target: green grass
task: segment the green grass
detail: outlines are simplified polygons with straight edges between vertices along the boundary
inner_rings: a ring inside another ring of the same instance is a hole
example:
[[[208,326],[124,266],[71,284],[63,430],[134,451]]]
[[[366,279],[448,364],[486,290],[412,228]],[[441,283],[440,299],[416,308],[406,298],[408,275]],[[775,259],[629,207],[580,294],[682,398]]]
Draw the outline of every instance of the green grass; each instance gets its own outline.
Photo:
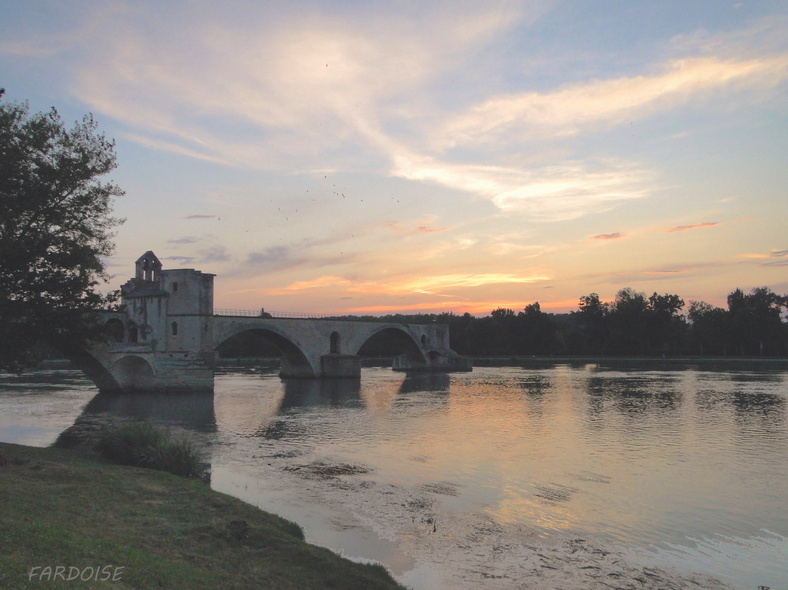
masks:
[[[211,489],[199,480],[181,478],[161,471],[108,464],[96,458],[68,450],[33,448],[0,443],[0,494],[3,500],[0,512],[0,588],[11,590],[31,588],[195,589],[372,589],[402,589],[382,566],[359,564],[342,558],[328,550],[305,543],[299,526]],[[123,567],[120,581],[27,580],[31,567],[59,566],[79,568],[113,566]]]
[[[108,427],[101,434],[97,448],[103,457],[115,463],[150,468],[169,472],[182,477],[204,479],[206,475],[206,469],[198,452],[187,439],[173,439],[168,429],[145,422],[130,422]]]

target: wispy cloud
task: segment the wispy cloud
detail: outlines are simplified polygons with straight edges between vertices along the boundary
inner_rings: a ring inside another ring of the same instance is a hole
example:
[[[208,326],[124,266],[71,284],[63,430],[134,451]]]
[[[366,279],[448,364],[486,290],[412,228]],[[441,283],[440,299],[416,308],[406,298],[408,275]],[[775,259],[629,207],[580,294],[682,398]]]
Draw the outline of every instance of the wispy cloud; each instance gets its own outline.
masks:
[[[396,292],[415,292],[429,294],[452,288],[475,287],[486,285],[510,283],[530,283],[550,280],[548,276],[540,274],[523,275],[504,273],[486,273],[484,274],[460,274],[436,276],[428,276],[410,280],[410,279],[389,285],[389,288]]]
[[[195,215],[191,215],[184,217],[184,219],[191,220],[214,219],[218,218],[218,216],[217,215],[207,214],[193,214]]]
[[[704,228],[717,226],[722,224],[719,222],[705,222],[697,224],[675,226],[664,228],[658,228],[664,231],[670,233]]]
[[[788,266],[788,250],[783,250],[779,251],[772,251],[770,255],[771,258],[776,259],[769,262],[764,263],[765,266]]]
[[[380,134],[381,118],[408,119],[413,99],[402,100],[408,93],[428,85],[437,73],[460,64],[467,53],[495,38],[502,30],[527,19],[521,6],[454,6],[437,2],[412,12],[405,8],[396,13],[361,10],[354,14],[313,8],[311,15],[263,6],[242,9],[246,22],[241,26],[227,27],[228,15],[205,4],[180,15],[181,26],[173,28],[154,11],[121,8],[123,26],[89,36],[104,49],[77,72],[74,92],[95,108],[129,124],[131,138],[145,144],[206,160],[252,167],[292,167],[295,162],[311,161],[310,169],[334,167],[326,156],[341,146],[364,143]],[[537,14],[539,2],[531,1],[528,13]],[[104,18],[119,19],[118,13]]]
[[[494,97],[476,106],[447,124],[440,140],[445,147],[491,142],[508,143],[534,139],[534,135],[574,135],[582,131],[617,125],[686,103],[696,97],[720,90],[759,87],[772,87],[788,77],[788,55],[782,55],[745,60],[698,57],[675,60],[663,67],[663,71],[657,74],[602,80],[570,85],[552,92],[544,93],[530,92]]]
[[[300,266],[304,263],[305,258],[298,256],[293,256],[290,248],[283,246],[272,246],[260,251],[250,253],[247,257],[244,267],[246,272],[250,272],[253,268],[256,273],[262,270],[270,271]]]
[[[614,159],[567,162],[563,164],[535,169],[522,169],[493,166],[443,163],[430,159],[423,158],[401,161],[396,174],[410,179],[437,183],[451,188],[476,194],[490,200],[502,211],[529,213],[535,220],[553,221],[577,218],[612,201],[641,198],[649,194],[650,185],[653,175],[633,163]]]
[[[221,245],[215,245],[200,251],[202,261],[210,263],[221,262],[227,262],[233,259],[232,258],[227,249]]]
[[[432,311],[439,312],[468,313],[476,315],[487,315],[492,311],[500,308],[511,309],[517,312],[522,310],[533,301],[514,300],[489,300],[473,301],[451,300],[432,300],[430,301],[407,304],[398,304],[355,307],[347,310],[352,313],[367,314],[377,314]],[[540,303],[540,308],[544,310],[551,310],[555,312],[566,311],[577,308],[578,304],[577,298],[557,301]]]
[[[273,289],[266,290],[267,294],[277,294],[275,295],[298,293],[309,290],[316,289],[321,289],[337,287],[347,287],[353,285],[353,281],[343,277],[337,276],[331,276],[329,275],[306,281],[296,281],[284,287]]]
[[[355,292],[369,294],[386,294],[391,295],[419,293],[435,295],[447,290],[461,288],[467,288],[510,283],[530,283],[550,280],[548,276],[540,274],[521,275],[508,273],[481,273],[479,274],[461,274],[430,276],[411,278],[370,281],[351,280],[345,277],[328,275],[307,281],[297,281],[284,287],[264,290],[266,294],[273,295],[290,294],[307,290],[331,288],[339,287],[350,292]]]
[[[197,243],[203,240],[203,238],[196,236],[185,236],[180,238],[175,238],[167,240],[167,244],[181,245],[185,245],[190,244]]]
[[[429,222],[416,225],[412,225],[409,227],[398,221],[386,223],[385,225],[397,234],[405,235],[420,234],[431,234],[444,232],[450,229],[450,227],[435,227]]]
[[[599,234],[591,237],[591,239],[596,240],[604,240],[602,241],[616,240],[624,238],[628,235],[620,232],[615,232],[613,233],[603,234]]]

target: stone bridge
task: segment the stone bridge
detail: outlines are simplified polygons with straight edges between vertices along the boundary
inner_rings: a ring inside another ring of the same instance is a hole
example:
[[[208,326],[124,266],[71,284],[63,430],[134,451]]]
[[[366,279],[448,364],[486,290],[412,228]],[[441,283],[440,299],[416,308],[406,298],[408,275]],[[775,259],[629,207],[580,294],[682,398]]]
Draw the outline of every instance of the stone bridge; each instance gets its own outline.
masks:
[[[190,269],[162,270],[160,262],[152,252],[147,252],[136,262],[136,276],[121,287],[123,312],[103,312],[100,319],[107,327],[108,341],[94,346],[75,360],[102,391],[212,391],[218,346],[243,332],[255,331],[263,335],[281,351],[281,376],[297,378],[327,378],[356,377],[360,375],[360,349],[373,337],[384,334],[396,349],[393,368],[399,370],[442,371],[472,370],[469,361],[450,350],[448,325],[415,325],[322,318],[318,319],[247,317],[213,314],[213,275]]]

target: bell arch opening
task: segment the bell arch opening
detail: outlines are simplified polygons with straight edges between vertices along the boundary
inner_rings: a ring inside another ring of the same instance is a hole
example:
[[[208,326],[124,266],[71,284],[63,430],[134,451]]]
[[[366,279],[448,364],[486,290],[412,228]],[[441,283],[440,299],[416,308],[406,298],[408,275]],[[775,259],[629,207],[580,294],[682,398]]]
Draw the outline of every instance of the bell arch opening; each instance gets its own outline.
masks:
[[[337,331],[333,331],[330,336],[330,354],[340,354],[340,335]]]
[[[215,347],[220,359],[255,359],[280,358],[280,377],[293,377],[314,378],[316,373],[309,360],[301,349],[287,337],[265,328],[249,328],[235,333],[226,338]]]
[[[128,343],[138,343],[138,328],[135,322],[130,322],[128,328]]]

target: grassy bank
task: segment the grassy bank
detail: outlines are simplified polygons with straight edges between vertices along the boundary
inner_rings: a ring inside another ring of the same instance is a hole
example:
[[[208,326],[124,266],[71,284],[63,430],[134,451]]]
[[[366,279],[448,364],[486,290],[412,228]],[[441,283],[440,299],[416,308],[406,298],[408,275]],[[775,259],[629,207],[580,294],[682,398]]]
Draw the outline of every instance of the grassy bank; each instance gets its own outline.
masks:
[[[147,469],[113,465],[74,451],[36,448],[0,443],[0,588],[12,590],[24,588],[203,589],[254,589],[271,588],[294,589],[401,589],[383,567],[353,563],[328,550],[305,543],[299,526],[211,489],[202,482]],[[66,578],[79,574],[83,580]]]

